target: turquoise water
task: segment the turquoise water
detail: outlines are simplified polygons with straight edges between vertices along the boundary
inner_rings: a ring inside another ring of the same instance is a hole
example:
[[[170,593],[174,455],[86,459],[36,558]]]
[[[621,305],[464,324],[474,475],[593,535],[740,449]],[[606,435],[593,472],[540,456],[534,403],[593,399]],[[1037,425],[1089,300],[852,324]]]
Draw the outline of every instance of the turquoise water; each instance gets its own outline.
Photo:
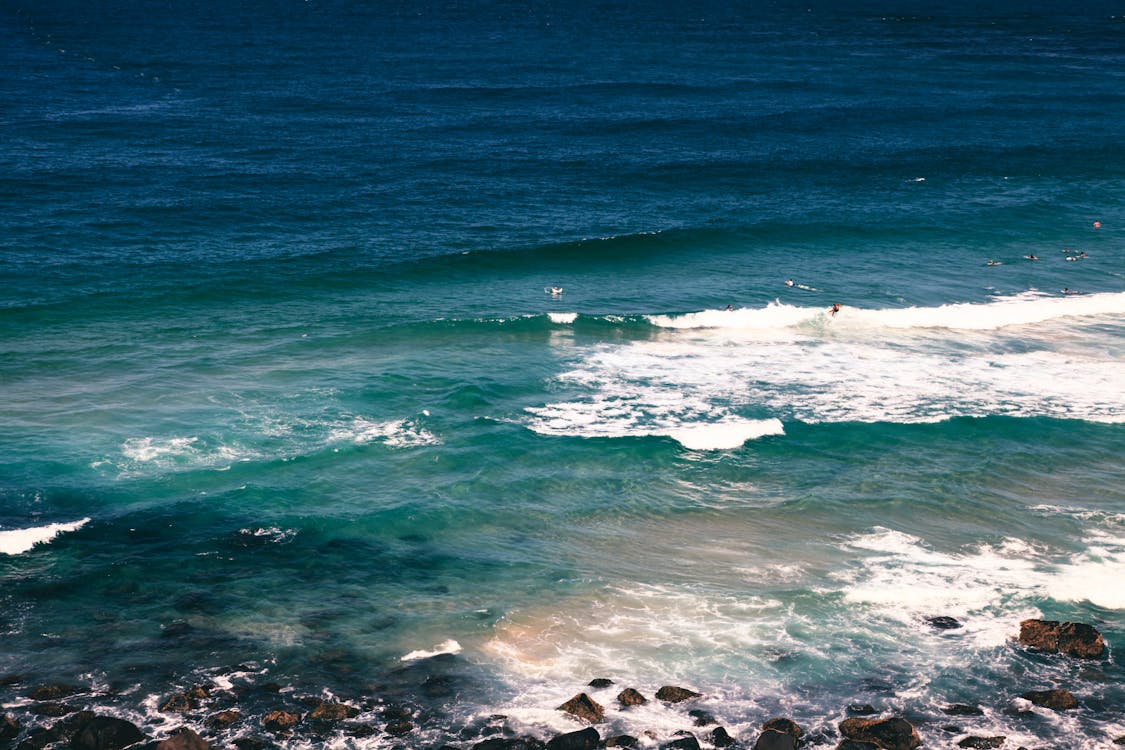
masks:
[[[82,687],[74,703],[129,717],[157,734],[181,720],[204,731],[204,714],[168,717],[158,699],[191,685],[282,686],[285,701],[309,695],[406,702],[425,717],[410,746],[437,746],[482,717],[504,713],[514,730],[545,737],[575,726],[554,708],[598,676],[618,683],[592,695],[608,707],[621,687],[692,686],[731,733],[751,743],[762,720],[784,713],[826,747],[851,703],[909,718],[932,747],[1003,733],[1012,745],[1105,748],[1125,732],[1119,649],[1125,636],[1125,496],[1122,473],[1125,340],[1122,21],[1108,9],[964,8],[912,13],[866,4],[833,9],[592,5],[580,11],[509,5],[359,8],[320,2],[280,9],[253,4],[145,13],[126,3],[109,10],[59,3],[3,6],[0,274],[0,675],[21,675],[0,697],[6,712],[26,710],[23,686],[61,681]],[[1105,635],[1111,656],[1093,664],[1027,653],[1013,642],[1024,617],[1091,622]],[[685,725],[672,708],[611,711],[602,733],[655,731],[654,746]],[[1077,712],[1021,711],[1020,693],[1058,686],[1079,696]],[[451,694],[419,695],[422,678],[436,672],[456,677]],[[980,704],[985,715],[954,723],[939,710],[950,703]],[[392,747],[399,739],[339,734],[339,747]],[[223,743],[260,731],[247,721],[210,738]],[[963,628],[939,632],[925,618],[955,616]],[[242,696],[245,707],[268,710],[272,699]]]

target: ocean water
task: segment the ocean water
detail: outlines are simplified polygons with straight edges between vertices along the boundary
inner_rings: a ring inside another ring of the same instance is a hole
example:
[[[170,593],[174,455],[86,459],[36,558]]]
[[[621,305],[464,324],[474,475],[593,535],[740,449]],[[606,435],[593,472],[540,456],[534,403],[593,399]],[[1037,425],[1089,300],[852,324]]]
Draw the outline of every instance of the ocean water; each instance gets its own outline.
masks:
[[[160,712],[165,696],[201,683],[231,690],[251,709],[323,695],[353,702],[374,723],[384,702],[407,703],[419,726],[408,738],[333,733],[330,747],[472,746],[470,728],[503,714],[511,731],[545,738],[579,726],[554,708],[583,689],[608,708],[601,735],[628,732],[654,748],[691,723],[677,707],[612,708],[619,689],[681,684],[749,747],[764,719],[789,715],[826,748],[853,703],[910,719],[928,747],[950,747],[967,735],[1008,737],[1007,747],[1109,748],[1125,731],[1125,179],[1125,14],[1113,4],[910,3],[441,3],[241,2],[166,5],[4,0],[0,5],[0,671],[0,706],[33,730],[28,686],[64,682],[80,689],[69,704],[134,719],[153,737],[186,722],[220,746],[263,733],[250,719],[216,733],[198,713]],[[1014,641],[1022,618],[1090,622],[1106,637],[1110,656],[1094,663],[1027,652]],[[1028,709],[1020,693],[1058,687],[1077,695],[1079,710]],[[981,717],[946,717],[950,703],[980,705]],[[454,688],[418,695],[419,683],[436,674]],[[926,619],[955,616],[963,627],[937,631]],[[299,729],[282,747],[321,746]]]

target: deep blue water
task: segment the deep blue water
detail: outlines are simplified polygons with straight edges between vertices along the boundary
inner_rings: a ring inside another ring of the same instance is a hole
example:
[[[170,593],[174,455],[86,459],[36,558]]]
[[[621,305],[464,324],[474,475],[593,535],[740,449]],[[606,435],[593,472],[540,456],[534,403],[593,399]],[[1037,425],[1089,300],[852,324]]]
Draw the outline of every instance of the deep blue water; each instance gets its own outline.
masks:
[[[420,720],[410,746],[437,746],[480,718],[503,713],[513,731],[545,737],[577,726],[553,709],[597,676],[617,681],[595,697],[609,707],[621,686],[690,685],[730,732],[751,745],[763,720],[785,713],[828,747],[850,703],[909,718],[932,748],[973,736],[1007,735],[1010,746],[1106,748],[1125,732],[1119,650],[1125,642],[1125,379],[1125,14],[1112,4],[899,4],[447,3],[239,2],[174,5],[0,1],[0,635],[0,705],[32,731],[27,686],[60,681],[82,688],[70,704],[131,717],[156,737],[185,722],[219,745],[263,732],[249,719],[219,734],[205,727],[206,709],[180,716],[157,710],[163,696],[196,684],[230,688],[254,711],[327,691],[366,710],[357,721],[378,722],[372,700],[407,702]],[[1095,664],[1029,653],[1013,641],[1025,617],[1091,622],[1104,633],[1111,655]],[[654,732],[653,748],[684,727],[682,711],[610,711],[601,734]],[[1018,695],[1050,686],[1074,692],[1078,711],[1027,710]],[[339,732],[334,747],[390,747],[403,740]],[[985,713],[950,730],[949,703],[979,704]],[[451,674],[456,691],[417,695],[423,678]],[[956,616],[964,628],[935,632],[926,617]],[[272,682],[282,694],[244,692]],[[299,730],[284,746],[313,743]]]

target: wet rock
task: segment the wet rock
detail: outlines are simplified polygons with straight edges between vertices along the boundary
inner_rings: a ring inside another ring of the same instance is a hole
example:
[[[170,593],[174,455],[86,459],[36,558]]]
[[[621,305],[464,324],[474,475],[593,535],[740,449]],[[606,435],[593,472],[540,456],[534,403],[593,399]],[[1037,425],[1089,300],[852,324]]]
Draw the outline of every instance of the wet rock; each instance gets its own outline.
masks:
[[[282,710],[267,713],[262,719],[262,724],[265,728],[275,732],[286,732],[298,724],[301,720],[301,715]]]
[[[387,721],[395,721],[408,720],[413,718],[413,712],[408,708],[401,706],[385,706],[380,713],[381,718]]]
[[[1104,639],[1097,629],[1088,624],[1030,619],[1020,622],[1019,644],[1051,653],[1061,653],[1081,658],[1101,658],[1105,651]]]
[[[717,748],[723,748],[731,746],[735,743],[735,739],[730,736],[724,727],[720,726],[711,731],[710,737],[711,743]]]
[[[556,736],[548,742],[546,746],[547,750],[595,750],[599,745],[601,738],[599,734],[593,727]]]
[[[347,726],[344,730],[347,736],[360,739],[367,738],[377,735],[380,731],[377,727],[367,724]]]
[[[164,740],[152,745],[151,750],[210,750],[210,744],[201,738],[199,735],[189,728],[184,727]]]
[[[432,699],[449,697],[455,694],[456,690],[456,681],[453,677],[446,675],[431,675],[420,685],[423,696]]]
[[[199,703],[198,699],[187,693],[177,693],[170,696],[161,704],[160,709],[163,712],[178,713],[184,713],[199,708]]]
[[[957,629],[964,626],[956,619],[949,616],[936,616],[926,618],[926,622],[936,629],[942,630]]]
[[[878,710],[870,704],[850,704],[847,709],[848,713],[858,716],[870,716],[878,713]]]
[[[852,718],[845,719],[839,726],[840,732],[845,738],[873,744],[884,750],[912,750],[922,744],[917,730],[906,720],[896,717],[887,719],[874,719]]]
[[[207,726],[216,729],[224,729],[229,727],[242,718],[242,714],[236,710],[225,710],[210,716],[207,720]]]
[[[278,746],[273,743],[258,737],[245,737],[233,740],[233,744],[240,750],[272,750]]]
[[[607,678],[595,678],[587,685],[590,687],[596,689],[602,689],[610,687],[615,683]]]
[[[584,693],[580,693],[575,696],[557,708],[557,710],[561,710],[571,714],[582,720],[592,723],[601,723],[604,719],[604,712],[602,706],[597,703]]]
[[[638,738],[630,735],[618,735],[616,736],[607,738],[605,742],[605,747],[612,747],[635,748],[639,743]]]
[[[667,743],[660,745],[660,750],[701,750],[700,746],[696,737],[689,732],[677,732],[678,738]]]
[[[544,743],[534,738],[527,737],[525,738],[491,738],[483,741],[472,746],[472,750],[543,750],[545,747]]]
[[[694,719],[694,726],[701,727],[713,725],[718,723],[717,719],[710,712],[699,709],[693,709],[688,711],[688,715]]]
[[[970,748],[976,750],[988,750],[992,748],[1000,748],[1005,742],[1007,737],[1001,736],[985,737],[971,736],[963,739],[957,743],[958,747],[965,748]]]
[[[412,722],[404,720],[389,723],[384,727],[384,731],[389,735],[395,737],[405,736],[414,730],[414,726]]]
[[[0,676],[0,686],[9,686],[18,684],[23,681],[23,676],[19,674],[9,674]]]
[[[787,718],[778,717],[766,721],[763,725],[763,729],[773,730],[790,735],[795,738],[800,738],[804,733],[802,728],[793,721]]]
[[[20,726],[18,722],[8,714],[0,715],[0,742],[7,742],[13,739],[19,734]]]
[[[33,705],[30,709],[31,713],[38,716],[58,718],[74,712],[75,709],[64,704],[56,703],[40,703]]]
[[[1113,740],[1114,744],[1119,745],[1125,745],[1125,735],[1123,735]]]
[[[836,746],[836,750],[880,750],[880,746],[874,743],[849,739],[844,739]]]
[[[35,701],[55,701],[75,694],[80,691],[77,687],[69,685],[58,684],[52,685],[38,686],[27,693],[27,697]]]
[[[701,693],[695,692],[682,687],[672,686],[663,686],[656,692],[656,698],[662,702],[675,703],[681,702],[693,699],[701,696]]]
[[[74,750],[118,750],[146,739],[145,735],[133,723],[115,717],[95,716],[81,726],[71,739],[70,746]]]
[[[965,704],[954,704],[940,709],[944,713],[953,716],[982,716],[985,712],[978,706],[972,706]]]
[[[617,696],[617,700],[622,707],[629,707],[647,704],[647,700],[643,695],[633,688],[626,688]]]
[[[32,730],[27,738],[20,742],[17,750],[41,750],[45,747],[70,737],[83,725],[94,718],[95,714],[90,711],[83,711],[70,715],[49,728],[37,728]]]
[[[796,750],[798,741],[795,737],[787,733],[772,729],[765,729],[759,736],[754,746],[754,750]]]
[[[1030,691],[1023,693],[1021,697],[1038,706],[1058,710],[1068,710],[1077,708],[1079,704],[1073,694],[1065,690],[1048,690],[1046,691]]]
[[[308,714],[308,718],[316,721],[329,722],[333,722],[355,717],[359,713],[358,709],[345,704],[330,702],[324,702],[319,704]]]

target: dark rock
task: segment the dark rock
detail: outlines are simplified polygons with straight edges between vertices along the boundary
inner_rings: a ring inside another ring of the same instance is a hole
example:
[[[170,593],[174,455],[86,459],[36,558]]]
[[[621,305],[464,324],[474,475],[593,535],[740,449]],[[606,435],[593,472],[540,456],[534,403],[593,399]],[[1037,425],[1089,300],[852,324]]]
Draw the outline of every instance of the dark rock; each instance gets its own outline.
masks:
[[[617,701],[624,707],[628,707],[647,704],[647,700],[643,695],[633,688],[625,688],[617,697]]]
[[[7,742],[13,739],[19,734],[20,726],[11,716],[5,714],[0,716],[0,742]]]
[[[11,674],[0,676],[0,686],[9,686],[17,684],[23,681],[23,676],[19,674]]]
[[[257,737],[246,737],[233,740],[233,744],[240,750],[271,750],[277,747],[274,743],[268,741]]]
[[[271,682],[269,683],[265,683],[261,685],[261,689],[266,692],[275,693],[279,693],[283,687],[281,685],[275,682]]]
[[[387,721],[408,720],[413,718],[413,712],[408,708],[401,706],[385,706],[380,713],[381,718]]]
[[[75,750],[118,750],[146,739],[144,734],[133,724],[125,720],[112,717],[95,716],[81,726],[71,739],[69,746]]]
[[[870,704],[850,704],[847,709],[849,713],[859,716],[870,716],[878,713],[878,710]]]
[[[236,710],[225,710],[211,716],[207,720],[207,726],[216,729],[224,729],[229,727],[242,718],[242,714]]]
[[[884,750],[912,750],[920,745],[921,741],[917,731],[910,723],[903,719],[895,717],[887,719],[874,719],[852,718],[845,719],[839,726],[840,732],[845,738],[873,744]]]
[[[982,716],[985,712],[978,706],[972,706],[964,704],[954,704],[940,709],[944,714],[955,716]]]
[[[454,678],[447,675],[430,675],[421,685],[421,689],[424,696],[431,699],[449,697],[455,694],[456,690],[456,682]]]
[[[796,750],[798,741],[794,736],[774,729],[765,729],[759,736],[754,746],[754,750]]]
[[[680,737],[670,742],[660,745],[660,750],[701,750],[700,746],[697,739],[693,734],[686,732],[680,732]]]
[[[725,729],[726,728],[720,726],[714,729],[710,735],[710,739],[713,745],[718,748],[723,748],[731,746],[735,743],[735,739],[730,736]]]
[[[587,685],[590,687],[596,689],[603,689],[611,686],[615,683],[607,678],[595,678]]]
[[[787,718],[778,717],[766,721],[763,725],[763,730],[773,730],[790,735],[795,738],[800,738],[804,733],[801,727],[793,721]]]
[[[1125,745],[1125,735],[1123,735],[1113,740],[1114,744],[1119,745]]]
[[[1101,658],[1105,651],[1105,643],[1103,637],[1094,627],[1087,624],[1030,619],[1020,622],[1019,644],[1051,653],[1061,653],[1082,658]]]
[[[70,715],[49,728],[38,728],[31,730],[29,736],[19,743],[18,750],[41,750],[47,746],[71,737],[81,726],[93,719],[96,715],[90,711],[82,711],[75,714]]]
[[[177,693],[170,696],[165,701],[160,707],[160,711],[167,712],[182,713],[197,709],[199,705],[198,699],[187,693]]]
[[[700,697],[701,694],[681,687],[673,686],[663,686],[656,692],[656,698],[662,702],[676,703],[685,701]]]
[[[874,743],[850,739],[844,739],[837,745],[836,750],[880,750],[880,746]]]
[[[269,730],[276,732],[285,732],[291,729],[299,723],[302,717],[298,714],[293,713],[286,711],[281,710],[268,713],[262,719],[262,725]]]
[[[601,706],[584,693],[580,693],[557,708],[590,723],[601,723],[604,719],[604,712]]]
[[[926,617],[926,622],[935,628],[940,630],[955,629],[963,627],[961,623],[955,618],[947,616]]]
[[[595,750],[599,745],[601,738],[598,731],[591,727],[585,729],[556,736],[548,742],[546,746],[547,750]]]
[[[78,688],[73,686],[60,684],[54,685],[38,686],[27,693],[27,697],[35,701],[53,701],[73,695],[79,692]]]
[[[414,724],[409,721],[403,720],[389,723],[384,727],[384,731],[388,734],[395,737],[405,736],[414,730]]]
[[[612,747],[635,748],[639,742],[638,738],[628,735],[619,735],[605,739],[605,747]]]
[[[74,712],[75,709],[64,704],[56,703],[39,703],[34,705],[30,709],[31,713],[38,716],[58,718]]]
[[[699,709],[693,709],[688,711],[688,715],[694,719],[694,726],[701,727],[713,725],[718,723],[714,715],[707,711]]]
[[[345,704],[330,702],[319,703],[309,714],[308,718],[316,721],[331,722],[352,718],[358,715],[359,710],[351,706]]]
[[[1000,748],[1005,742],[1007,738],[1003,736],[983,737],[971,736],[963,739],[957,743],[958,747],[965,748],[971,748],[975,750],[988,750],[992,748]]]
[[[534,738],[528,737],[526,738],[491,738],[483,741],[472,746],[472,750],[543,750],[545,747],[544,743]]]
[[[1079,704],[1073,694],[1065,690],[1049,690],[1045,691],[1028,691],[1020,696],[1038,706],[1058,710],[1067,710],[1077,708]]]
[[[180,729],[166,739],[152,746],[152,750],[210,750],[210,745],[191,729],[185,727]]]

